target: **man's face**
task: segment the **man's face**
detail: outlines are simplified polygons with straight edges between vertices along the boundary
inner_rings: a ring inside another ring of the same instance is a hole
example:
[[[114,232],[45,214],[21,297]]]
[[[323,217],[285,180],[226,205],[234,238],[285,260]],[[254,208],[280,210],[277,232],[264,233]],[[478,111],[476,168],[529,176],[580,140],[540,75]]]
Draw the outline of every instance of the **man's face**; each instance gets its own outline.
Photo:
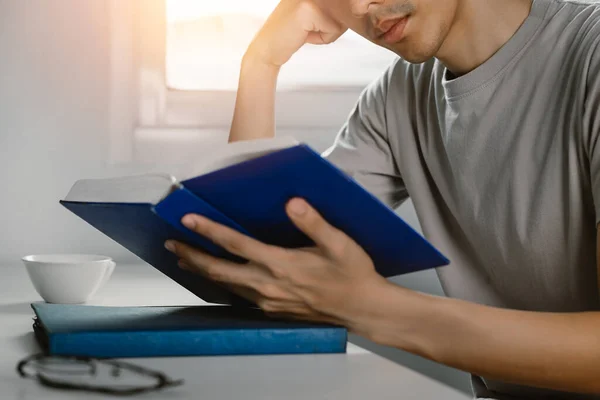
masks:
[[[376,44],[388,48],[409,62],[421,63],[435,56],[444,42],[453,23],[460,0],[317,0],[317,3],[333,17],[352,30]]]

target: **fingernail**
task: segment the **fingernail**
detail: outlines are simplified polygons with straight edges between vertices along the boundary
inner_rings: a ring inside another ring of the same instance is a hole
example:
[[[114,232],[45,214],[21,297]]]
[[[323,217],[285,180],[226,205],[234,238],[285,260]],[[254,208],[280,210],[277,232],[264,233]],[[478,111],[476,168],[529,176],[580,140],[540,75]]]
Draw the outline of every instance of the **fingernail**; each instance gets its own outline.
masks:
[[[164,246],[168,251],[173,252],[175,251],[175,246],[173,242],[171,241],[166,241],[164,245]]]
[[[183,260],[179,260],[178,262],[178,266],[182,269],[186,269],[185,270],[189,269],[189,267]]]
[[[307,212],[308,208],[306,202],[300,199],[292,199],[289,203],[289,208],[290,212],[299,216],[303,215]]]
[[[186,228],[190,229],[194,229],[196,225],[196,222],[194,217],[192,216],[194,215],[187,215],[182,218],[182,223]]]

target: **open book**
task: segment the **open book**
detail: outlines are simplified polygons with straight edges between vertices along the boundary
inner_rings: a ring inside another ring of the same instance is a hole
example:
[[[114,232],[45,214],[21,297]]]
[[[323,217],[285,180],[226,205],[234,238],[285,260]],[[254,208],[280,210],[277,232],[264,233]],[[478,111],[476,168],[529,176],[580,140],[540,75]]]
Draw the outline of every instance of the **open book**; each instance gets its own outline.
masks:
[[[446,265],[449,261],[390,209],[366,191],[361,186],[306,145],[289,138],[275,138],[233,143],[217,148],[195,165],[191,174],[178,179],[168,174],[154,174],[106,179],[93,179],[77,181],[61,204],[102,232],[207,302],[240,305],[250,305],[215,283],[177,267],[177,258],[165,249],[162,244],[168,239],[183,241],[213,255],[238,262],[244,261],[184,227],[180,222],[182,217],[189,213],[201,214],[217,222],[269,244],[290,248],[309,247],[314,243],[294,226],[285,213],[285,203],[294,196],[304,198],[323,215],[328,222],[349,235],[371,256],[378,272],[385,277]]]

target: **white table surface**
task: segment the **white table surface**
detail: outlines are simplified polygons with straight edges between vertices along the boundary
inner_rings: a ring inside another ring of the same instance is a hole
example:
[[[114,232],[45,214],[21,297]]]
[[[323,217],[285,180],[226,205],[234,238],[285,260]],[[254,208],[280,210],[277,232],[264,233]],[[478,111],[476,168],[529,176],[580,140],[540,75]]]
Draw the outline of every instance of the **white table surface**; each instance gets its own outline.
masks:
[[[165,373],[174,379],[185,379],[185,385],[160,392],[141,395],[134,398],[162,399],[166,398],[181,399],[234,400],[305,399],[358,400],[375,399],[438,399],[451,400],[468,398],[463,394],[440,383],[349,343],[348,354],[326,355],[204,357],[133,359],[126,360]],[[15,371],[16,364],[21,359],[40,350],[33,335],[30,303],[41,300],[29,280],[24,267],[18,262],[0,265],[0,398],[4,400],[51,399],[79,399],[86,396],[92,399],[115,398],[110,396],[67,392],[44,388],[34,381],[20,378]],[[119,306],[148,305],[197,305],[203,302],[148,265],[118,265],[111,279],[95,296],[89,304]]]

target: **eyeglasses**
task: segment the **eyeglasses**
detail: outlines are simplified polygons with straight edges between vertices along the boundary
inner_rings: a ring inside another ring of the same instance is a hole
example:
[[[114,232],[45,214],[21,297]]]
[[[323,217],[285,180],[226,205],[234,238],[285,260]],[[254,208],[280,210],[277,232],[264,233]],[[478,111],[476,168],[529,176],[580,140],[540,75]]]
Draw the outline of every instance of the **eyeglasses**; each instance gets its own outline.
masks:
[[[165,374],[128,363],[114,360],[75,356],[54,356],[41,353],[27,357],[19,362],[16,369],[19,375],[23,378],[36,379],[40,384],[51,388],[78,391],[84,391],[125,396],[161,390],[167,388],[182,385],[184,380],[172,380]]]

